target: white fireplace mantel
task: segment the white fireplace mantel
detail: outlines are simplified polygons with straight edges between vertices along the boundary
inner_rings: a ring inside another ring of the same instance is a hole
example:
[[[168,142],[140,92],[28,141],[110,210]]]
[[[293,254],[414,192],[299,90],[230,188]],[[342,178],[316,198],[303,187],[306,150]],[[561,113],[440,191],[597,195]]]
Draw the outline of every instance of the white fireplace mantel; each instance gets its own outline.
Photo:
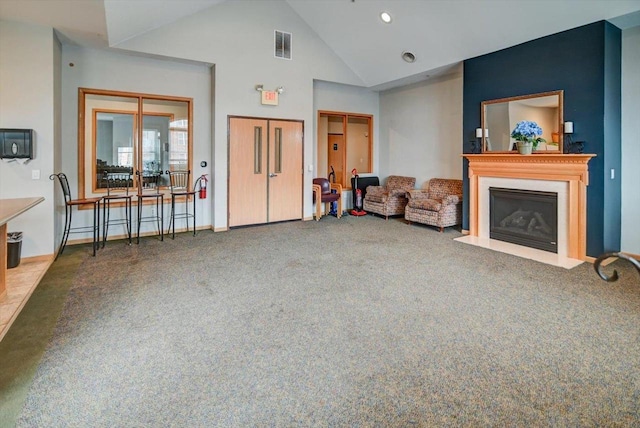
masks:
[[[529,188],[537,185],[544,189],[547,182],[550,187],[559,186],[563,189],[562,199],[566,201],[566,212],[557,219],[565,223],[558,227],[563,231],[563,236],[559,238],[559,256],[580,260],[586,260],[586,188],[588,184],[588,161],[596,155],[590,154],[543,154],[521,155],[509,153],[487,154],[468,154],[462,155],[469,160],[469,236],[489,239],[484,236],[489,221],[485,198],[489,196],[486,182],[502,179],[511,184],[511,188]],[[512,185],[519,182],[527,185],[522,186]]]

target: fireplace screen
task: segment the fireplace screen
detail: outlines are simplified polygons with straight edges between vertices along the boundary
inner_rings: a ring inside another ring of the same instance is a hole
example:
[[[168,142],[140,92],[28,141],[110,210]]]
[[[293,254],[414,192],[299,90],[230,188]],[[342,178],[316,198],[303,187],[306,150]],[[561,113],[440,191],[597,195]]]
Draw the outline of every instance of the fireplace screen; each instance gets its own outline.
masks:
[[[552,252],[557,254],[557,193],[511,189],[498,188],[490,187],[490,238]]]

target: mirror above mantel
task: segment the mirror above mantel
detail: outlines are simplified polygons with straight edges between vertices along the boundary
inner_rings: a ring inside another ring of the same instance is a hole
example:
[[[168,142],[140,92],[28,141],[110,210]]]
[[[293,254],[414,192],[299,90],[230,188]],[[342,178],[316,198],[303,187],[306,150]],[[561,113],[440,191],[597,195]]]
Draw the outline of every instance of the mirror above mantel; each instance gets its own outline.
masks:
[[[515,152],[514,141],[510,134],[518,122],[525,120],[536,122],[543,130],[542,138],[547,141],[538,145],[536,152],[544,154],[563,153],[563,131],[562,127],[563,115],[563,90],[554,91],[485,101],[481,102],[481,122],[483,131],[482,142],[483,152]]]

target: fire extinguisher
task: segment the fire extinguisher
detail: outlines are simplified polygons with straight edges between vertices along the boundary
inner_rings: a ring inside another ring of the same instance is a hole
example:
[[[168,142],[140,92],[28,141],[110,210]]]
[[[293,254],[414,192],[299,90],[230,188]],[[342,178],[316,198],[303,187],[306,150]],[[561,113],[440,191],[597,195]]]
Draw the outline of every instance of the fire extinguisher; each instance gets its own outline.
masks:
[[[202,174],[204,175],[200,176],[198,180],[200,184],[199,194],[199,198],[202,199],[206,199],[207,195],[207,182],[208,184],[207,174]]]

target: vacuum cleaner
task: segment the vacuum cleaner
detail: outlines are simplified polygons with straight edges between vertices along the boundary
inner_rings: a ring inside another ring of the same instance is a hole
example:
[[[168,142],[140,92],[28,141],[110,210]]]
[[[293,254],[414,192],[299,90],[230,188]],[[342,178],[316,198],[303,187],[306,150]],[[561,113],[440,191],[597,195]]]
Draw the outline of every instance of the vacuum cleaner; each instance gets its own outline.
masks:
[[[358,177],[357,170],[354,168],[351,173],[354,177],[354,185],[352,191],[355,192],[354,209],[350,211],[350,214],[354,216],[363,216],[367,214],[363,209],[362,190],[358,186]]]
[[[330,203],[330,210],[329,214],[334,216],[337,217],[337,202],[335,201]],[[335,183],[336,176],[335,173],[333,166],[331,166],[331,171],[328,176],[328,179],[330,183]],[[337,192],[334,188],[330,191],[333,193],[337,193]]]

